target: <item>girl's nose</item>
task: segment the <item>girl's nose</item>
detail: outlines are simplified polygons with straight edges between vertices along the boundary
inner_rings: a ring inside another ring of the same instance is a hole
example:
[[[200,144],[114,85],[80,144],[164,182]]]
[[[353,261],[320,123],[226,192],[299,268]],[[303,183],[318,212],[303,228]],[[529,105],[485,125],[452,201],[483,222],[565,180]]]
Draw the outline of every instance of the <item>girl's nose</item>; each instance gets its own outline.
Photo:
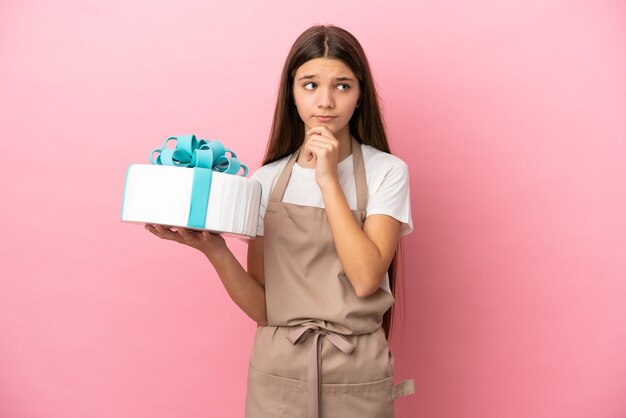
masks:
[[[321,108],[334,108],[334,100],[332,92],[333,91],[329,88],[321,88],[319,89],[318,106]]]

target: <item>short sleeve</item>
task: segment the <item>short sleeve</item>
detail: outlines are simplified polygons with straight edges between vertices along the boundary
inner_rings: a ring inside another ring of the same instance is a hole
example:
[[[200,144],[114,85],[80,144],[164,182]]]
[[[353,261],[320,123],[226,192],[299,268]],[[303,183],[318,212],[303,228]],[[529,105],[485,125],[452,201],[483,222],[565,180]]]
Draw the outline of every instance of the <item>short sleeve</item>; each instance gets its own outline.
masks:
[[[381,173],[381,179],[375,184],[370,185],[368,206],[367,207],[367,215],[382,214],[390,216],[396,219],[402,223],[400,231],[401,236],[409,234],[413,229],[410,202],[409,173],[407,164],[399,159],[394,159],[393,164],[389,164],[387,169]]]

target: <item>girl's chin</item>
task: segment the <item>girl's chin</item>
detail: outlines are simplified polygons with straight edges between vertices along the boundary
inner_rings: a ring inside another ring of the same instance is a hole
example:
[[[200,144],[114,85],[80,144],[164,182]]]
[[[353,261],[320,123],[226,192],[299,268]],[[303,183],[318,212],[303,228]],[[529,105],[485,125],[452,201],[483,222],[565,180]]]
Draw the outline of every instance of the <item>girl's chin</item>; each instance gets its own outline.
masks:
[[[332,122],[319,123],[305,124],[305,131],[307,131],[315,127],[322,126],[327,127],[333,134],[337,134],[340,130],[336,128],[336,127]]]

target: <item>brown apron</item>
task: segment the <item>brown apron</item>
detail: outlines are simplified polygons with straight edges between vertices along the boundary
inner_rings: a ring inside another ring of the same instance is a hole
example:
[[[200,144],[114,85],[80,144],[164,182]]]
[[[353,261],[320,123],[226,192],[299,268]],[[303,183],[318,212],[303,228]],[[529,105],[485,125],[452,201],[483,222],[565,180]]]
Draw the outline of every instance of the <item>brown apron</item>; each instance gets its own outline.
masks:
[[[414,381],[409,379],[393,386],[393,357],[381,326],[383,315],[394,302],[393,295],[380,288],[372,296],[358,298],[344,273],[337,254],[325,209],[284,203],[282,199],[299,152],[299,149],[290,158],[271,193],[264,220],[264,249],[265,283],[268,325],[257,328],[250,358],[246,404],[246,418],[271,418],[278,417],[301,418],[390,418],[394,417],[393,401],[398,397],[414,393]],[[357,210],[351,212],[362,229],[366,215],[367,189],[364,163],[360,144],[352,137],[353,161],[357,195]]]

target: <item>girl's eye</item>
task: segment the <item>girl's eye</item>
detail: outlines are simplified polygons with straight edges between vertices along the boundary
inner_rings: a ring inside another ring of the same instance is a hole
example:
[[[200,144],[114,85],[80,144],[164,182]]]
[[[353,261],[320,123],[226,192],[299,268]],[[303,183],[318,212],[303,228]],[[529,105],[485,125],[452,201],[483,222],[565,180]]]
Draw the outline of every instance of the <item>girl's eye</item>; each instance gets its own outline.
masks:
[[[344,91],[350,89],[350,85],[346,84],[339,84],[338,87],[344,87],[339,90]],[[303,87],[308,90],[310,90],[314,88],[315,87],[308,88],[309,85],[315,86],[315,83],[313,82],[309,82],[305,84],[304,83]]]

